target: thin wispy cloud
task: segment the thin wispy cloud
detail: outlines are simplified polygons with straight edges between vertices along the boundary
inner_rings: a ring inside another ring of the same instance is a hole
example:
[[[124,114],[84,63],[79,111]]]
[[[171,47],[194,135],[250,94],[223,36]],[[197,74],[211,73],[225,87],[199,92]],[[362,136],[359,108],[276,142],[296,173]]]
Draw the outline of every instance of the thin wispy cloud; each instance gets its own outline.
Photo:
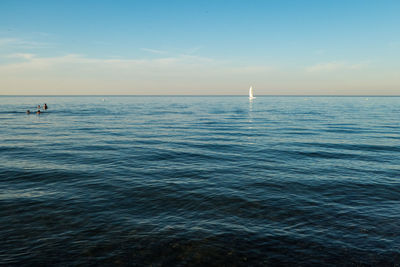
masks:
[[[278,67],[259,65],[255,65],[257,66],[247,66],[231,68],[230,69],[232,73],[241,74],[257,74],[270,73],[270,72],[278,70]]]
[[[159,55],[163,54],[167,54],[167,51],[154,49],[148,48],[141,48],[141,50],[147,52],[155,54],[159,54]]]
[[[110,46],[114,43],[110,42],[97,40],[98,41],[93,41],[93,44],[96,45],[106,46]]]
[[[311,73],[332,72],[344,70],[356,70],[364,68],[368,66],[369,62],[350,63],[346,62],[338,61],[333,61],[331,62],[320,63],[310,66],[306,67],[306,71],[310,73]]]
[[[14,44],[18,42],[18,40],[14,38],[0,38],[0,46],[6,46]]]
[[[8,55],[5,57],[10,58],[24,59],[28,60],[31,59],[36,56],[34,54],[26,53],[17,53],[9,55]]]
[[[0,47],[6,48],[4,47],[17,48],[22,48],[26,49],[35,48],[44,48],[49,47],[52,45],[50,43],[40,42],[28,40],[17,38],[0,38]]]

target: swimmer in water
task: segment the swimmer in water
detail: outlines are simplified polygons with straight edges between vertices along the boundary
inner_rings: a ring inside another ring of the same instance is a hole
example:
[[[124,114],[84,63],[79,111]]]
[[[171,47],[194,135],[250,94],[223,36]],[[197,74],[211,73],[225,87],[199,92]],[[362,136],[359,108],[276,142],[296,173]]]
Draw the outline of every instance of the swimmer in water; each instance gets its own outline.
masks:
[[[44,110],[47,110],[48,108],[47,104],[45,102],[44,106]]]
[[[30,110],[28,110],[27,109],[26,114],[30,114]]]
[[[38,114],[40,115],[41,111],[39,110],[35,113]]]
[[[41,107],[39,104],[37,107],[40,111]]]

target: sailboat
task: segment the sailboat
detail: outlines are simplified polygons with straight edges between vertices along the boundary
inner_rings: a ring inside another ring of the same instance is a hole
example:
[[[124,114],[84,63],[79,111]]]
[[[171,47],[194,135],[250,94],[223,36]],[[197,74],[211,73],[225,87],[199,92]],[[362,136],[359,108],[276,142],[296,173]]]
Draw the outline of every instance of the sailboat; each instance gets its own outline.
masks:
[[[253,94],[253,88],[252,85],[249,89],[249,99],[254,99],[255,98]]]

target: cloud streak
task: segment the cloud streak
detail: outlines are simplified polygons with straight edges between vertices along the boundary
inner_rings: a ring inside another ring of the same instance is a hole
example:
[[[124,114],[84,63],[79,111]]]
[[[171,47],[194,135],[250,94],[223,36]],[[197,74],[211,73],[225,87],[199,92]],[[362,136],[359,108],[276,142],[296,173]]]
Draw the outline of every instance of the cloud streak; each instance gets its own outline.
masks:
[[[160,55],[163,54],[167,54],[167,52],[162,50],[153,49],[149,48],[141,48],[141,50],[147,52]]]
[[[369,63],[367,62],[352,63],[337,61],[333,61],[331,62],[319,63],[305,68],[306,72],[313,73],[318,73],[333,72],[347,70],[356,70],[365,68],[369,66]]]
[[[26,53],[15,53],[17,54],[12,54],[5,57],[12,58],[23,59],[28,60],[32,59],[36,56],[34,54]]]
[[[52,46],[52,44],[43,42],[32,41],[18,38],[0,38],[0,46],[1,48],[5,48],[10,47],[8,48],[28,49],[47,48]]]

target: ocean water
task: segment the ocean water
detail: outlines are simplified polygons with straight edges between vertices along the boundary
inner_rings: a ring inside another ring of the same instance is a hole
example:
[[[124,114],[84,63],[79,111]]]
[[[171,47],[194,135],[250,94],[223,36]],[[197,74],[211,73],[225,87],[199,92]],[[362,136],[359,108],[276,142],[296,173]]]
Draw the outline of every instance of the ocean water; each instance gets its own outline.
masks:
[[[0,265],[83,265],[184,266],[269,266],[273,265],[320,266],[400,266],[400,97],[258,97],[251,102],[245,97],[0,97]],[[25,111],[43,103],[48,103],[48,111],[40,115],[26,115]]]

